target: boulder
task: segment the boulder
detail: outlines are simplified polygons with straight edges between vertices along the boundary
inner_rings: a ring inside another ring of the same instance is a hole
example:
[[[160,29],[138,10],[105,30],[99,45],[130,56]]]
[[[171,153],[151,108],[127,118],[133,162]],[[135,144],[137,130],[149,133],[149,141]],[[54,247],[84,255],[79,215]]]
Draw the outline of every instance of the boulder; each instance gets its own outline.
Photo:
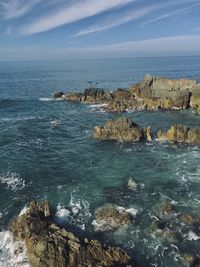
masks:
[[[104,206],[100,207],[95,210],[95,220],[93,223],[94,227],[95,225],[96,230],[102,231],[106,231],[115,230],[115,229],[124,225],[127,225],[132,223],[132,218],[129,212],[128,212],[124,209],[112,204],[105,204]]]
[[[143,140],[150,140],[151,138],[151,132],[150,128],[145,129],[141,128],[130,119],[125,117],[124,117],[114,120],[110,120],[106,122],[104,126],[96,126],[93,131],[93,135],[94,139],[105,140],[115,140],[121,142],[135,142]]]
[[[114,247],[104,246],[98,241],[85,239],[81,240],[72,233],[61,227],[53,222],[53,218],[54,214],[51,212],[47,203],[39,203],[35,201],[30,203],[27,211],[23,214],[13,220],[10,225],[10,230],[13,234],[15,240],[21,240],[25,243],[30,264],[31,267],[63,267],[94,266],[98,267],[103,266],[131,266],[132,259],[122,249]]]

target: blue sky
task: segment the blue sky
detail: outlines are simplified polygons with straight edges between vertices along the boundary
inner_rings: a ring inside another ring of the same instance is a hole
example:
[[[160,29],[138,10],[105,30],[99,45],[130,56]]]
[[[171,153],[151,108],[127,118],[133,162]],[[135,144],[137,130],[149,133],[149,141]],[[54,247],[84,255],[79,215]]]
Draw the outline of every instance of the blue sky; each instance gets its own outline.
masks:
[[[127,57],[136,56],[156,56],[179,55],[191,55],[200,54],[200,0],[0,0],[0,60],[64,59],[71,58]]]

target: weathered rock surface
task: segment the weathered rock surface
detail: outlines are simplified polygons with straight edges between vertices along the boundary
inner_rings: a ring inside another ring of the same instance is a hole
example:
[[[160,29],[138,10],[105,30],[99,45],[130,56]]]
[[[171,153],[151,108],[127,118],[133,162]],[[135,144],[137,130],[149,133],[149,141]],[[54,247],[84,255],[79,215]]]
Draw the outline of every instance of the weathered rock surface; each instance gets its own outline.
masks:
[[[93,223],[95,227],[96,230],[102,231],[106,231],[113,230],[121,226],[126,225],[127,225],[133,222],[133,220],[130,213],[123,208],[119,208],[118,206],[111,204],[107,204],[103,206],[96,209],[95,212],[95,220]]]
[[[31,267],[76,267],[83,266],[87,267],[91,266],[130,266],[131,259],[124,251],[119,248],[103,246],[99,241],[86,239],[82,241],[70,232],[52,222],[52,214],[47,203],[39,203],[34,201],[30,203],[28,210],[23,214],[12,221],[9,228],[13,234],[15,239],[24,241],[26,246]]]
[[[192,128],[182,125],[174,125],[166,132],[165,132],[161,130],[158,131],[157,136],[158,140],[166,140],[170,142],[184,143],[195,144],[200,144],[200,128]]]
[[[94,139],[107,140],[115,140],[121,142],[137,142],[142,140],[146,140],[151,141],[152,137],[151,130],[150,128],[141,128],[130,119],[125,117],[124,117],[113,120],[108,120],[104,126],[96,126],[93,131],[93,135]]]
[[[53,97],[56,98],[60,98],[65,94],[61,91],[59,92],[57,92],[53,94]]]
[[[146,75],[143,80],[139,83],[132,86],[130,90],[118,89],[112,92],[109,92],[102,89],[96,88],[88,88],[82,93],[76,93],[64,94],[62,95],[63,99],[68,100],[86,102],[90,104],[107,104],[106,110],[110,112],[124,112],[127,110],[137,110],[146,109],[150,110],[167,109],[186,109],[191,107],[196,108],[198,113],[200,113],[200,83],[194,80],[181,79],[179,80],[173,80],[168,78],[158,77],[153,77],[149,75]],[[55,97],[59,97],[60,91],[57,96],[55,93]]]

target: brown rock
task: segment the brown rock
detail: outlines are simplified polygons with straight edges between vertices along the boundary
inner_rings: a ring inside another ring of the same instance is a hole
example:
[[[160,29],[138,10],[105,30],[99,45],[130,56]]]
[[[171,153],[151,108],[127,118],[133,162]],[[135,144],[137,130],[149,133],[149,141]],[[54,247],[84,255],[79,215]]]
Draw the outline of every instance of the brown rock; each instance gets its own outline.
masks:
[[[131,223],[132,221],[131,214],[124,209],[112,204],[107,204],[95,210],[95,217],[94,226],[96,226],[96,229],[102,231],[106,231],[113,230],[123,225],[127,225]]]
[[[148,140],[152,139],[150,138],[151,132],[149,128],[145,130],[141,128],[130,119],[126,118],[127,117],[123,117],[115,120],[108,120],[104,126],[96,126],[93,131],[93,135],[94,139],[107,140],[115,140],[121,142],[138,142],[136,141],[146,140],[148,134]]]
[[[54,223],[49,220],[49,216],[54,216],[47,203],[39,203],[35,201],[30,203],[28,210],[22,215],[14,219],[11,223],[9,227],[16,240],[21,240],[25,243],[31,267],[63,267],[94,266],[98,267],[103,266],[126,266],[132,262],[130,257],[125,252],[119,248],[111,247],[102,245],[100,242],[93,240],[80,241],[79,239],[65,229]]]
[[[157,136],[158,140],[167,140],[170,142],[184,143],[195,144],[200,144],[200,129],[198,128],[190,128],[186,126],[182,125],[174,125],[166,132],[164,132],[161,130],[158,131]]]

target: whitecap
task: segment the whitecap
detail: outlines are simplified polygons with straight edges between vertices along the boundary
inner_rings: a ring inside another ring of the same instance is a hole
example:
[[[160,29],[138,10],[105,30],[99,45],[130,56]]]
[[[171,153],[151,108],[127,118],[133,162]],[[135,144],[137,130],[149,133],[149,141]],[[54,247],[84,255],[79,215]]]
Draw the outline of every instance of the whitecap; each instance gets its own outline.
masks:
[[[106,107],[109,105],[105,103],[103,104],[95,104],[88,106],[92,108],[97,108]]]
[[[200,236],[199,236],[192,231],[190,230],[188,233],[188,237],[186,238],[190,241],[194,240],[195,241],[200,239]]]
[[[28,210],[29,209],[26,205],[20,212],[19,216],[21,216],[25,214]]]
[[[56,215],[57,217],[61,217],[61,218],[70,216],[70,211],[69,210],[64,208],[61,204],[58,204],[57,209]]]
[[[41,100],[39,101],[46,102],[56,100],[54,98],[46,97],[42,97],[38,99]]]
[[[7,172],[3,173],[0,173],[0,183],[2,184],[4,184],[8,187],[6,188],[13,190],[11,191],[15,191],[23,189],[25,186],[25,182],[20,176],[20,175],[14,172]]]
[[[138,214],[138,210],[132,207],[131,208],[127,208],[127,209],[123,207],[118,206],[117,208],[120,213],[121,210],[121,212],[125,211],[129,213],[130,215],[134,217]]]
[[[0,246],[0,266],[5,267],[30,267],[29,261],[27,255],[27,253],[25,245],[22,241],[14,241],[12,233],[9,231],[4,231],[0,232],[0,241],[1,239]]]

